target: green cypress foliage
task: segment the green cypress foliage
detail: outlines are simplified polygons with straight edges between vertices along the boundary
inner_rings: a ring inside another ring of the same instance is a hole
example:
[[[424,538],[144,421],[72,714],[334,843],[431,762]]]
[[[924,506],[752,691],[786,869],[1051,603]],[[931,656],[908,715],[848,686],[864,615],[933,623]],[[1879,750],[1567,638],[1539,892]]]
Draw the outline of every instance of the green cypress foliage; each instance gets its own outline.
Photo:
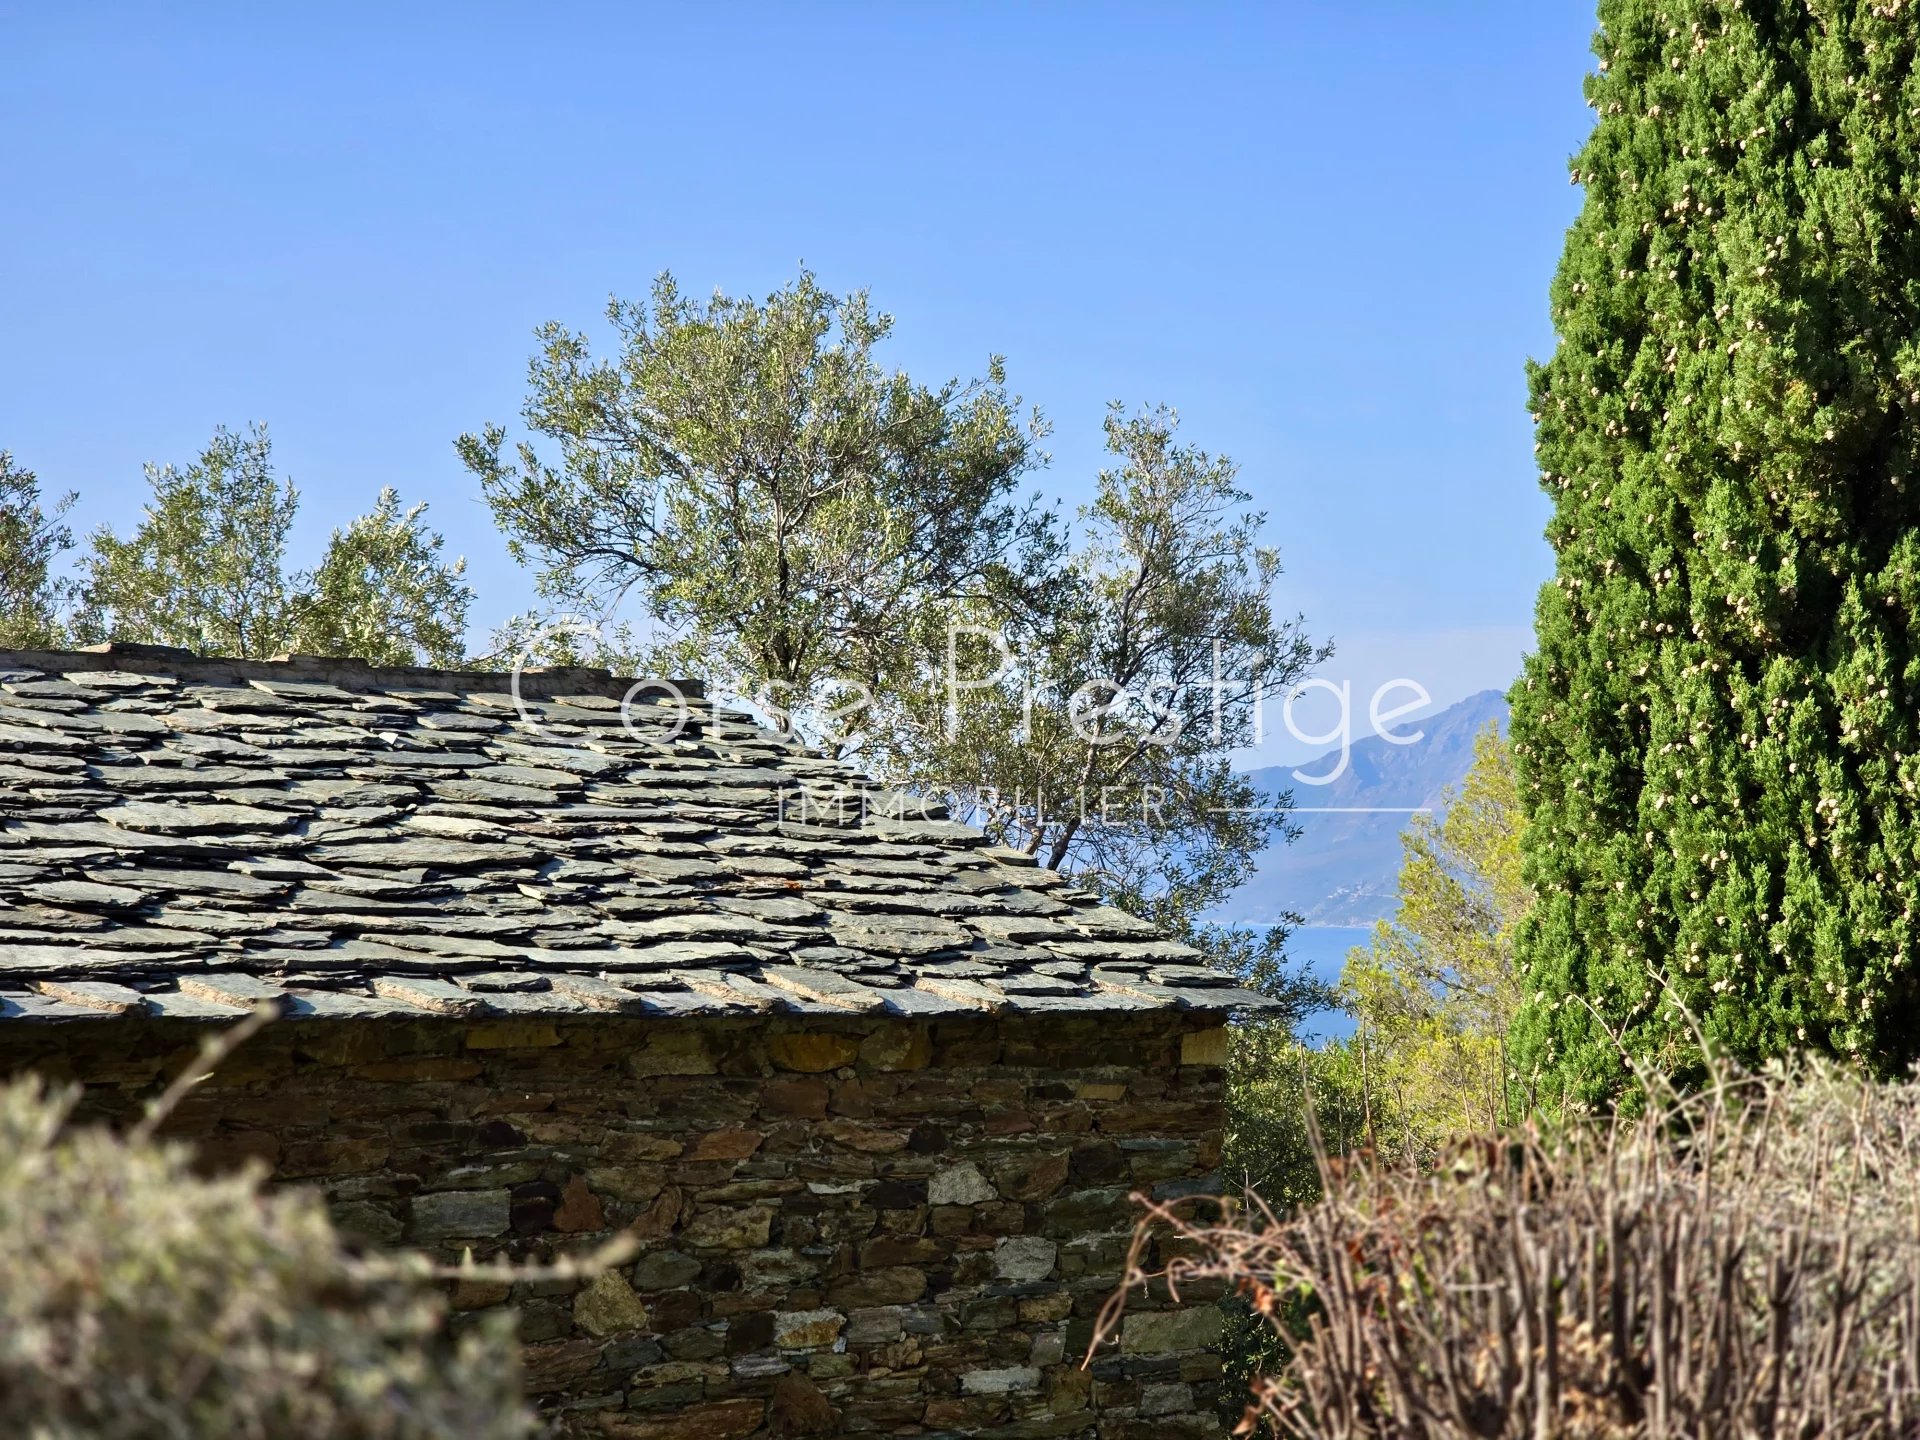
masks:
[[[1920,473],[1920,81],[1914,69],[1920,10],[1901,0],[1602,0],[1588,95],[1598,120],[1572,176],[1587,192],[1551,291],[1558,349],[1531,373],[1531,402],[1558,566],[1538,605],[1538,646],[1515,690],[1513,728],[1538,903],[1519,941],[1526,1002],[1514,1035],[1522,1076],[1577,1103],[1602,1102],[1626,1080],[1615,1037],[1645,1063],[1683,1076],[1700,1063],[1683,1004],[1714,1046],[1746,1061],[1812,1046],[1893,1071],[1920,1054],[1920,852],[1920,650]]]

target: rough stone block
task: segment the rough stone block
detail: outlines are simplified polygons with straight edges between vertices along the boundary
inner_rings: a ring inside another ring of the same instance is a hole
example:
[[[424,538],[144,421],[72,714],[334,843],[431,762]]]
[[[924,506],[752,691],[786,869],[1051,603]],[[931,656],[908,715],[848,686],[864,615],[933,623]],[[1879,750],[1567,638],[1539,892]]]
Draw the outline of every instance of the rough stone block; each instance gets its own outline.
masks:
[[[711,1292],[682,1288],[655,1292],[647,1303],[653,1316],[652,1329],[662,1333],[707,1324],[725,1315],[720,1307],[709,1303]],[[724,1342],[720,1348],[737,1352],[741,1347],[735,1343],[732,1333],[733,1325],[728,1323],[717,1330]],[[715,1278],[723,1280],[728,1278],[722,1267],[714,1272]],[[753,1315],[739,1316],[735,1323],[751,1322]]]
[[[831,1303],[845,1308],[905,1304],[917,1300],[927,1290],[928,1278],[926,1272],[913,1267],[888,1267],[850,1276],[837,1282],[828,1291]]]
[[[553,1022],[524,1019],[507,1019],[479,1022],[467,1027],[463,1042],[470,1049],[542,1048],[556,1046],[562,1043]]]
[[[1093,1379],[1090,1373],[1076,1364],[1053,1369],[1047,1372],[1045,1385],[1047,1410],[1057,1415],[1072,1415],[1085,1409],[1090,1403]]]
[[[1121,1341],[1123,1354],[1145,1355],[1203,1349],[1217,1342],[1224,1328],[1224,1317],[1219,1309],[1209,1306],[1171,1310],[1128,1313],[1123,1319]]]
[[[663,1239],[670,1234],[683,1209],[683,1197],[679,1187],[668,1185],[641,1213],[628,1223],[627,1230],[638,1239],[648,1241]]]
[[[1128,1158],[1116,1143],[1109,1140],[1099,1140],[1076,1145],[1070,1160],[1070,1178],[1077,1184],[1085,1186],[1097,1186],[1113,1184],[1126,1178],[1128,1171]]]
[[[503,1281],[487,1280],[461,1280],[454,1284],[450,1297],[450,1306],[457,1311],[475,1310],[501,1304],[507,1301],[511,1293],[511,1286]]]
[[[661,1362],[665,1354],[656,1340],[642,1336],[629,1334],[615,1339],[605,1346],[602,1356],[606,1368],[612,1371],[626,1371]]]
[[[400,1221],[389,1209],[368,1201],[335,1202],[331,1208],[332,1218],[337,1229],[345,1236],[374,1245],[392,1245],[400,1240],[403,1228]]]
[[[931,1063],[933,1051],[931,1037],[922,1026],[883,1026],[869,1035],[859,1046],[859,1058],[874,1069],[887,1072],[924,1069]]]
[[[881,1236],[862,1245],[858,1253],[861,1269],[936,1263],[951,1255],[954,1247],[950,1242],[916,1236]]]
[[[670,1289],[689,1284],[701,1273],[701,1261],[682,1253],[670,1251],[656,1251],[642,1256],[632,1267],[633,1283],[643,1291]]]
[[[773,1341],[781,1349],[813,1349],[832,1346],[846,1325],[846,1316],[839,1311],[828,1309],[815,1309],[804,1311],[775,1313],[773,1327]]]
[[[819,1126],[819,1133],[836,1143],[864,1153],[877,1154],[891,1154],[907,1149],[909,1144],[909,1132],[905,1129],[881,1127],[848,1119],[835,1119]]]
[[[703,1379],[682,1380],[674,1383],[657,1382],[637,1374],[631,1378],[625,1404],[629,1411],[653,1414],[670,1414],[701,1401],[705,1396],[705,1383]],[[606,1434],[635,1433],[607,1428]],[[603,1421],[603,1426],[608,1426],[610,1422]],[[660,1367],[648,1365],[648,1369]]]
[[[960,1376],[962,1393],[968,1395],[998,1395],[1039,1390],[1041,1383],[1041,1371],[1035,1367],[1022,1366],[993,1369],[976,1369],[965,1372]]]
[[[989,1428],[1005,1417],[1007,1401],[1003,1395],[983,1396],[943,1396],[927,1402],[924,1413],[924,1424],[934,1429],[962,1435],[972,1435]]]
[[[1055,1242],[1036,1236],[1003,1237],[996,1244],[993,1257],[994,1271],[1001,1279],[1013,1283],[1036,1283],[1045,1279],[1053,1272],[1059,1250]]]
[[[904,1333],[904,1309],[895,1306],[857,1308],[849,1313],[848,1335],[849,1345],[861,1347],[897,1341]]]
[[[1181,1037],[1180,1060],[1182,1065],[1217,1067],[1227,1064],[1230,1048],[1230,1036],[1225,1026],[1206,1030],[1185,1032]]]
[[[1186,1179],[1199,1178],[1196,1173],[1202,1168],[1198,1165],[1196,1147],[1183,1142],[1159,1144],[1152,1150],[1131,1154],[1129,1164],[1132,1178],[1138,1184],[1145,1186],[1175,1178]]]
[[[819,1079],[790,1076],[770,1081],[762,1092],[761,1111],[763,1115],[803,1119],[822,1119],[826,1116],[831,1092],[828,1083]]]
[[[574,1175],[560,1191],[559,1203],[553,1214],[552,1225],[559,1231],[573,1233],[595,1231],[604,1228],[605,1222],[602,1204],[584,1176]]]
[[[1144,1415],[1168,1415],[1192,1412],[1196,1408],[1195,1395],[1191,1385],[1177,1383],[1150,1383],[1143,1386],[1139,1403],[1139,1412]]]
[[[750,1156],[761,1146],[765,1137],[761,1132],[747,1129],[722,1129],[707,1132],[699,1137],[685,1158],[691,1161],[741,1160]]]
[[[1020,1298],[1017,1302],[1016,1311],[1020,1323],[1054,1323],[1066,1318],[1073,1310],[1074,1303],[1072,1293],[1063,1290],[1054,1293]]]
[[[625,1164],[663,1161],[675,1158],[684,1152],[685,1144],[674,1136],[644,1131],[617,1130],[606,1134],[600,1145],[600,1156],[604,1162]]]
[[[1033,1201],[1047,1198],[1063,1187],[1069,1177],[1070,1153],[1065,1151],[1021,1155],[1006,1158],[992,1165],[993,1180],[1000,1194],[1006,1198],[1023,1201]]]
[[[480,1062],[476,1060],[434,1056],[380,1061],[358,1067],[354,1073],[360,1078],[380,1082],[404,1084],[472,1080],[482,1072]]]
[[[744,1381],[764,1380],[791,1372],[792,1362],[782,1354],[748,1353],[734,1356],[728,1364],[734,1379]]]
[[[580,1337],[523,1346],[524,1386],[529,1395],[538,1396],[563,1392],[571,1388],[596,1367],[600,1359],[599,1344],[590,1338]]]
[[[743,1440],[761,1428],[766,1409],[765,1401],[755,1398],[741,1398],[688,1407],[675,1414],[656,1418],[608,1420],[603,1432],[613,1440]]]
[[[1129,1190],[1123,1187],[1104,1187],[1065,1194],[1053,1201],[1046,1207],[1046,1222],[1050,1231],[1064,1235],[1081,1235],[1101,1230],[1131,1230],[1135,1218]]]
[[[489,1238],[506,1233],[510,1218],[510,1193],[503,1188],[423,1194],[413,1199],[408,1237],[416,1242],[433,1243],[450,1240]]]
[[[799,1440],[803,1437],[823,1437],[839,1434],[840,1415],[809,1377],[790,1374],[781,1379],[775,1387],[768,1407],[767,1422],[770,1433],[784,1440]]]
[[[936,1172],[930,1179],[928,1185],[928,1202],[933,1205],[975,1205],[1000,1198],[998,1192],[973,1163],[965,1162]]]
[[[643,1078],[662,1076],[709,1075],[717,1073],[718,1065],[705,1033],[698,1030],[664,1030],[655,1034],[628,1058],[627,1065],[633,1075]]]
[[[586,1172],[586,1181],[593,1190],[614,1199],[634,1203],[645,1203],[657,1197],[666,1186],[670,1172],[665,1165],[594,1166]]]
[[[770,1248],[751,1251],[739,1257],[739,1273],[742,1284],[755,1291],[784,1290],[806,1285],[817,1278],[820,1270],[820,1261],[789,1248]]]
[[[572,1308],[574,1322],[579,1328],[598,1338],[605,1338],[618,1332],[643,1329],[649,1322],[648,1310],[625,1279],[617,1270],[606,1270],[597,1276],[575,1296]]]
[[[822,1381],[831,1381],[844,1378],[853,1373],[856,1367],[852,1357],[840,1351],[810,1353],[806,1361],[808,1375]]]
[[[772,1062],[781,1069],[803,1073],[824,1073],[850,1065],[860,1056],[860,1042],[857,1037],[830,1032],[786,1031],[768,1036],[767,1049]]]
[[[765,1246],[770,1236],[773,1213],[771,1208],[762,1205],[740,1208],[702,1208],[684,1228],[683,1233],[688,1244],[703,1248],[732,1249],[752,1249]]]

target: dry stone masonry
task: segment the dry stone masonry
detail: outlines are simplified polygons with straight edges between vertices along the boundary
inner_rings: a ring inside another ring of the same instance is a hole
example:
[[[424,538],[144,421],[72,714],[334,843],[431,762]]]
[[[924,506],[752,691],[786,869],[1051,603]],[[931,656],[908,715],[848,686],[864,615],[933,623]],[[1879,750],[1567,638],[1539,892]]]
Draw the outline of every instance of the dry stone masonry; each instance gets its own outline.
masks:
[[[323,1188],[342,1227],[371,1245],[526,1261],[587,1251],[623,1229],[641,1238],[639,1258],[589,1281],[461,1282],[461,1313],[510,1304],[520,1318],[532,1388],[565,1428],[638,1440],[843,1434],[1164,1437],[1218,1434],[1217,1312],[1203,1296],[1138,1298],[1117,1340],[1082,1367],[1094,1314],[1113,1289],[1141,1194],[1205,1198],[1218,1159],[1225,1018],[1261,1003],[1179,945],[1047,872],[784,738],[695,698],[686,727],[602,671],[534,673],[516,701],[505,676],[371,669],[335,661],[237,662],[121,645],[97,652],[0,654],[0,1066],[84,1081],[88,1114],[125,1117],[187,1060],[207,1026],[267,998],[284,1017],[232,1057],[171,1122],[212,1167],[256,1159],[279,1181]]]
[[[1185,1309],[1130,1306],[1119,1343],[1082,1370],[1094,1314],[1111,1293],[1134,1222],[1133,1191],[1165,1197],[1207,1190],[1220,1145],[1219,1035],[1176,1013],[1117,1017],[893,1019],[655,1021],[631,1018],[288,1020],[262,1034],[191,1098],[172,1126],[217,1163],[257,1158],[280,1180],[323,1186],[344,1229],[379,1246],[411,1245],[443,1258],[536,1260],[585,1251],[629,1227],[645,1242],[638,1260],[584,1284],[461,1284],[454,1298],[463,1309],[511,1303],[520,1315],[532,1391],[587,1432],[632,1437],[876,1434],[1164,1437],[1216,1434],[1218,1311],[1190,1296]],[[190,1055],[199,1030],[186,1021],[98,1019],[13,1027],[6,1062],[87,1080],[94,1114],[125,1114]]]

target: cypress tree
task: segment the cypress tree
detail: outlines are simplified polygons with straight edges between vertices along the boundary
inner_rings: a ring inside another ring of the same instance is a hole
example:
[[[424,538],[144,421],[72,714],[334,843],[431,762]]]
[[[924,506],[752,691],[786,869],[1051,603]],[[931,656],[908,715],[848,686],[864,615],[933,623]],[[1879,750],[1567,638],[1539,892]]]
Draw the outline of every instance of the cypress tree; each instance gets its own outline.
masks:
[[[1920,10],[1901,0],[1603,0],[1587,94],[1598,120],[1573,169],[1586,197],[1550,291],[1558,348],[1529,377],[1556,574],[1539,598],[1537,647],[1514,691],[1513,733],[1537,904],[1518,941],[1526,1001],[1514,1030],[1521,1075],[1579,1105],[1605,1102],[1627,1079],[1620,1049],[1669,1074],[1698,1073],[1695,1024],[1711,1046],[1743,1061],[1814,1047],[1892,1072],[1920,1055],[1920,850],[1920,474],[1920,84],[1914,65]]]

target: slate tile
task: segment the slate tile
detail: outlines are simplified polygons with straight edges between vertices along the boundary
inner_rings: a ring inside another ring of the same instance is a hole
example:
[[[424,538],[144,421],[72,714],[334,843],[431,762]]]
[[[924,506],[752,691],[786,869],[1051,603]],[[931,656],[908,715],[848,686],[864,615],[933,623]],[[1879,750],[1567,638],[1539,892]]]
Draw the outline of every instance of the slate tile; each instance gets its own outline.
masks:
[[[623,721],[619,682],[592,672],[554,672],[544,682],[585,688],[529,705],[525,719],[495,676],[395,674],[341,661],[203,661],[160,647],[117,647],[108,655],[75,653],[58,677],[0,654],[0,804],[15,807],[0,833],[0,975],[31,983],[0,996],[0,1017],[54,1019],[142,1006],[193,1019],[241,1013],[255,987],[288,989],[294,1013],[335,1016],[579,1012],[605,1006],[637,1013],[954,1014],[969,1009],[1239,1008],[1264,1004],[1137,919],[1103,906],[1063,877],[739,715],[694,702],[695,726],[675,739],[663,734],[664,709],[642,703]],[[44,986],[65,986],[85,1003],[49,998]]]
[[[144,903],[149,897],[145,892],[127,886],[89,881],[65,880],[24,886],[23,893],[35,899],[55,905],[86,909],[129,909]]]

